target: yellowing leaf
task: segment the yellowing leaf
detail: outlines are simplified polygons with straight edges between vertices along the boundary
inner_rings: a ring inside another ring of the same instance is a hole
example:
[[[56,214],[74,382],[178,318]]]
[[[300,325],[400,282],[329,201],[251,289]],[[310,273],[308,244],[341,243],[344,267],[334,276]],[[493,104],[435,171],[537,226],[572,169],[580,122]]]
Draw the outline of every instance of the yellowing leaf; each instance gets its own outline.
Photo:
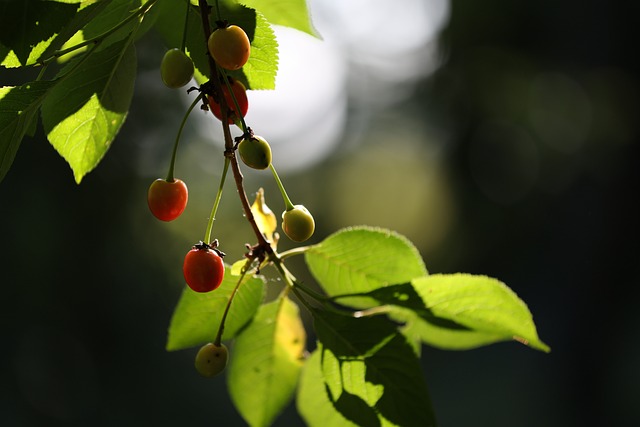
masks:
[[[295,392],[303,363],[302,355],[306,336],[299,314],[298,308],[293,301],[284,297],[261,306],[253,320],[237,337],[233,347],[228,374],[228,385],[231,397],[237,409],[251,427],[268,427],[289,403]]]
[[[263,234],[272,244],[274,248],[277,244],[278,236],[274,233],[277,227],[277,220],[275,215],[267,205],[265,200],[264,191],[261,187],[256,194],[256,198],[251,208],[253,214],[258,227]]]

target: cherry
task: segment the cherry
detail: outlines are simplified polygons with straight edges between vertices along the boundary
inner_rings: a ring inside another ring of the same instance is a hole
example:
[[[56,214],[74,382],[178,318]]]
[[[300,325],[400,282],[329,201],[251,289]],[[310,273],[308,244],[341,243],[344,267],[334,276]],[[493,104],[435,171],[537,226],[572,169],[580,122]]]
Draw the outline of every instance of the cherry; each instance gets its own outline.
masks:
[[[183,265],[183,272],[186,283],[193,291],[202,293],[211,291],[219,287],[223,279],[225,270],[221,252],[209,245],[201,242],[195,246],[186,254]]]
[[[254,135],[249,138],[242,139],[238,146],[238,151],[243,162],[248,166],[252,168],[262,170],[268,168],[271,163],[272,157],[271,149],[267,141],[262,137]]]
[[[302,242],[308,239],[313,235],[315,228],[315,223],[313,217],[303,205],[296,205],[291,209],[283,212],[282,216],[283,220],[282,227],[286,235],[292,240],[296,242]]]
[[[223,343],[218,346],[213,343],[207,343],[199,349],[195,359],[195,369],[203,376],[209,378],[217,375],[225,369],[228,359],[228,349]]]
[[[231,88],[240,109],[240,114],[243,118],[248,110],[248,99],[245,86],[239,81],[234,79],[230,80]],[[229,124],[235,123],[235,120],[240,118],[236,114],[236,108],[231,95],[225,83],[222,83],[222,91],[224,95],[226,103],[229,109],[228,114],[228,120]],[[209,96],[209,100],[210,108],[215,117],[222,121],[221,107],[219,103],[215,101],[214,97]]]
[[[229,70],[236,70],[241,68],[247,61],[250,55],[250,41],[247,35],[243,29],[235,25],[230,25],[226,27],[216,29],[210,36],[208,40],[208,46],[209,52],[216,62],[223,68]]]
[[[172,181],[167,181],[163,179],[158,179],[153,182],[149,188],[147,197],[148,205],[153,215],[160,220],[165,221],[172,221],[181,215],[185,208],[188,200],[188,190],[186,185],[181,179],[175,179]]]
[[[179,88],[184,86],[193,78],[194,72],[194,66],[192,61],[182,50],[175,48],[166,52],[162,60],[160,69],[162,79],[165,85],[170,88]]]

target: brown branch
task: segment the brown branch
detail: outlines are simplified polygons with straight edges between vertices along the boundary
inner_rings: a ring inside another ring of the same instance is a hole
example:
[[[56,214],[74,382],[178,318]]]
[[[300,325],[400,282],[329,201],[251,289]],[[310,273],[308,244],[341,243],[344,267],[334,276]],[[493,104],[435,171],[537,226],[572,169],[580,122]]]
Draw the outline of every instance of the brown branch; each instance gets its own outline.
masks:
[[[258,240],[258,245],[263,248],[270,256],[274,252],[270,244],[263,235],[258,226],[253,215],[243,184],[243,177],[235,153],[234,143],[229,126],[227,114],[228,107],[222,91],[221,83],[218,74],[216,63],[209,53],[207,47],[207,57],[209,62],[210,72],[210,78],[217,93],[221,94],[219,103],[221,108],[222,123],[225,145],[225,154],[230,160],[239,198],[246,218],[250,224]],[[209,16],[211,7],[207,4],[206,0],[199,0],[199,5],[206,46],[211,33],[211,28],[209,20]]]

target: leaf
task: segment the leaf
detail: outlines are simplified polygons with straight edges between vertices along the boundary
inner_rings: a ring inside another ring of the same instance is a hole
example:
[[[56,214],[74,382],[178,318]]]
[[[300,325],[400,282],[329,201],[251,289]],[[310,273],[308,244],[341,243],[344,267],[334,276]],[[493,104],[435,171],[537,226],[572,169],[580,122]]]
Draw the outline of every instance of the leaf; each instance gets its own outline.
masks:
[[[354,406],[356,410],[363,414],[361,418],[367,418],[368,423],[361,422],[357,424],[346,419],[341,412],[346,411],[346,408],[342,408],[340,404],[336,405],[329,400],[327,387],[324,379],[322,365],[322,347],[320,344],[318,347],[307,360],[303,369],[297,393],[296,403],[298,411],[306,423],[310,427],[356,427],[359,425],[365,426],[373,425],[380,422],[376,414],[373,420],[370,416],[372,410],[368,405],[357,407],[359,403],[353,403],[347,402],[347,405]],[[361,400],[359,397],[353,400]]]
[[[414,278],[423,276],[428,273],[416,248],[404,237],[389,230],[367,227],[354,227],[342,230],[330,236],[322,242],[311,247],[305,254],[305,259],[313,276],[330,296],[358,293],[364,293],[389,285],[407,282]],[[341,298],[339,302],[355,307],[366,307],[372,304],[370,299],[360,298]]]
[[[285,297],[264,305],[259,310],[253,321],[237,338],[234,345],[229,369],[228,386],[234,404],[246,421],[252,426],[268,426],[290,401],[295,391],[302,366],[306,334],[300,318],[298,308],[292,301]]]
[[[196,293],[186,286],[174,311],[169,328],[166,348],[169,352],[199,345],[213,340],[216,336],[225,307],[238,281],[238,277],[231,275],[227,266],[223,281],[217,290],[207,293]],[[225,324],[223,339],[227,340],[233,338],[254,316],[263,298],[264,290],[264,282],[262,278],[257,276],[251,277],[245,276],[243,283],[239,288],[231,304]]]
[[[228,73],[233,77],[240,80],[248,89],[275,89],[275,78],[278,66],[278,47],[275,35],[268,21],[259,13],[253,9],[226,2],[221,2],[222,15],[231,23],[242,27],[251,41],[251,54],[249,60],[242,69]],[[210,74],[206,42],[199,13],[199,8],[195,7],[190,9],[186,45],[188,55],[192,58],[197,71],[196,78],[201,83],[207,80]],[[183,21],[186,8],[182,2],[165,2],[158,3],[159,15],[155,27],[159,32],[169,48],[177,47],[181,45],[183,33],[183,25],[176,25],[176,16]],[[211,22],[215,21],[215,17],[211,16]],[[216,28],[214,23],[211,28]]]
[[[419,361],[405,336],[398,332],[394,323],[382,316],[357,318],[323,311],[313,311],[314,323],[318,337],[322,345],[322,366],[329,397],[335,409],[347,419],[358,424],[376,414],[380,425],[411,426],[435,426],[435,419]],[[365,406],[371,411],[364,411]]]
[[[11,0],[0,2],[0,15],[2,19],[0,26],[0,65],[7,67],[17,67],[34,64],[42,55],[57,35],[74,17],[78,8],[78,4],[66,4],[41,0]]]
[[[143,2],[140,0],[111,0],[109,4],[93,19],[82,29],[84,39],[90,39],[101,35],[115,27],[128,17],[137,12]],[[137,18],[135,19],[109,36],[101,45],[98,49],[105,49],[110,45],[128,37],[131,32],[138,24]],[[139,31],[137,35],[143,34]]]
[[[41,56],[44,59],[54,54],[57,49],[61,49],[75,45],[76,43],[71,44],[72,39],[79,43],[84,40],[83,34],[80,30],[99,15],[113,0],[101,0],[97,2],[90,0],[80,2],[80,7],[70,22],[63,28]],[[84,47],[66,55],[70,57],[82,52]],[[69,3],[78,3],[71,0]]]
[[[547,353],[551,349],[539,339],[530,311],[524,302],[502,282],[489,277],[458,273],[450,275],[431,275],[412,280],[412,285],[423,301],[425,309],[438,319],[452,322],[460,327],[451,327],[452,324],[428,322],[423,316],[409,317],[409,332],[418,336],[426,343],[442,348],[451,349],[464,349],[512,339]]]
[[[260,188],[257,193],[255,200],[251,207],[251,210],[259,229],[268,241],[272,242],[272,247],[274,242],[274,234],[277,228],[277,220],[275,215],[266,203],[263,188]]]
[[[318,37],[318,33],[313,26],[307,5],[306,0],[274,0],[267,2],[259,0],[241,0],[240,2],[246,6],[253,8],[257,10],[264,15],[267,20],[272,24],[290,27],[299,30],[315,37]]]
[[[0,181],[2,181],[13,162],[21,142],[26,132],[28,132],[37,116],[36,115],[49,90],[55,85],[58,81],[38,81],[25,84],[19,87],[0,87]]]
[[[133,88],[136,75],[136,58],[133,45],[125,41],[121,41],[102,51],[93,53],[69,76],[52,90],[42,106],[42,116],[44,128],[50,142],[71,167],[77,184],[90,171],[95,168],[104,156],[125,120],[133,93]],[[70,66],[75,65],[76,61],[71,61]],[[84,56],[78,60],[85,60]]]

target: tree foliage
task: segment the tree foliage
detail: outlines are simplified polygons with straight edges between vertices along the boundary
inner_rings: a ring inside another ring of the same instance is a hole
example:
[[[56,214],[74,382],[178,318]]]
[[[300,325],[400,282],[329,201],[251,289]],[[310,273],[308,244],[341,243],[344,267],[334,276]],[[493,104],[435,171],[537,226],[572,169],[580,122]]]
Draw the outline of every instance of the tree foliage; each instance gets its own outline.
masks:
[[[260,191],[253,207],[248,206],[228,125],[224,119],[225,167],[220,188],[230,166],[250,225],[259,243],[249,247],[246,258],[226,267],[222,285],[212,292],[200,293],[185,287],[171,320],[166,347],[170,352],[202,345],[214,340],[232,342],[227,380],[229,392],[238,411],[251,426],[269,426],[295,396],[300,414],[310,426],[433,426],[437,422],[419,362],[421,344],[452,350],[468,349],[511,339],[547,353],[550,348],[539,339],[530,311],[514,292],[497,279],[467,274],[430,274],[416,248],[407,238],[385,229],[361,226],[343,229],[315,244],[283,253],[277,253],[277,221]],[[156,31],[170,49],[181,46],[194,63],[200,93],[191,107],[213,95],[227,108],[220,89],[234,78],[250,90],[273,90],[278,66],[278,46],[271,25],[285,25],[317,37],[304,0],[232,1],[85,0],[17,0],[0,3],[0,65],[5,68],[40,69],[37,79],[0,88],[0,180],[7,174],[23,139],[32,134],[39,120],[53,148],[68,162],[77,183],[99,165],[126,120],[137,75],[136,42],[145,32]],[[251,57],[240,70],[229,72],[218,69],[206,49],[207,33],[223,20],[242,27],[251,42]],[[285,267],[286,258],[301,254],[320,290],[302,283]],[[277,297],[266,300],[267,281],[260,271],[273,267],[285,283]],[[294,208],[274,168],[270,165],[289,212]],[[254,136],[241,117],[236,122],[246,139]],[[304,325],[299,308],[309,311],[313,325]],[[307,330],[311,327],[318,342],[307,343]],[[200,243],[217,251],[217,241]],[[221,189],[214,203],[213,217],[220,201]],[[210,219],[206,232],[209,237],[213,223]],[[168,177],[173,180],[173,162]]]

